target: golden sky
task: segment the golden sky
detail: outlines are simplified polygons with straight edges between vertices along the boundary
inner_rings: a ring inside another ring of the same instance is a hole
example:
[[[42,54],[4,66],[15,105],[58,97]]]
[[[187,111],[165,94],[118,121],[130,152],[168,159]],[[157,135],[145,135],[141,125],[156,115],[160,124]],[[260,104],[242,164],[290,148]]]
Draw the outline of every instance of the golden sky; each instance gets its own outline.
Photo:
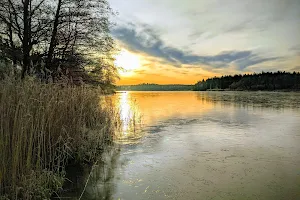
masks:
[[[194,84],[200,80],[215,76],[266,71],[300,71],[300,0],[274,0],[270,1],[252,0],[229,0],[225,2],[221,0],[206,1],[190,0],[186,1],[178,0],[109,0],[112,9],[120,13],[112,20],[117,24],[112,30],[112,34],[120,48],[121,52],[117,57],[116,64],[127,71],[121,73],[121,78],[117,85],[147,83],[170,84]]]
[[[116,65],[121,68],[120,73],[120,80],[116,83],[119,85],[126,85],[146,83],[167,84],[195,84],[197,81],[211,77],[220,75],[220,73],[212,73],[208,71],[202,69],[198,67],[196,68],[192,66],[188,65],[183,65],[179,68],[180,67],[174,67],[172,64],[164,62],[163,60],[140,53],[140,54],[132,52],[123,48],[120,53],[120,54],[116,56]]]
[[[224,69],[225,68],[213,68],[209,65],[201,64],[194,65],[188,64],[181,64],[180,66],[176,66],[175,67],[173,63],[169,63],[164,60],[160,58],[150,56],[143,53],[138,53],[132,52],[124,48],[120,52],[116,57],[115,63],[118,67],[123,69],[119,69],[120,76],[120,80],[117,81],[117,85],[131,85],[145,83],[168,84],[194,84],[200,80],[210,78],[210,77],[241,73],[236,65],[232,64]],[[289,60],[289,64],[293,66],[296,63],[300,61],[300,55],[294,59]],[[252,73],[256,67],[260,69],[260,64],[255,66],[251,66],[247,72],[246,70],[242,73]],[[263,67],[268,68],[266,67],[272,68],[274,61],[264,62]],[[283,65],[288,62],[284,61]]]

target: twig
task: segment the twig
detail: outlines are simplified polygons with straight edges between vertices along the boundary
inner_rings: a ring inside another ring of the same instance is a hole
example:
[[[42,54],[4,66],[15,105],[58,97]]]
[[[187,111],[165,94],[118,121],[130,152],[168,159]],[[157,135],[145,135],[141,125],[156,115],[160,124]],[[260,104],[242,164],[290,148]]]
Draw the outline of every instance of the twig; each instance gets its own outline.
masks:
[[[98,161],[96,161],[91,170],[91,172],[90,172],[84,187],[82,192],[79,198],[79,200],[81,200],[82,197],[86,189],[88,183],[91,175],[95,166],[96,166]]]

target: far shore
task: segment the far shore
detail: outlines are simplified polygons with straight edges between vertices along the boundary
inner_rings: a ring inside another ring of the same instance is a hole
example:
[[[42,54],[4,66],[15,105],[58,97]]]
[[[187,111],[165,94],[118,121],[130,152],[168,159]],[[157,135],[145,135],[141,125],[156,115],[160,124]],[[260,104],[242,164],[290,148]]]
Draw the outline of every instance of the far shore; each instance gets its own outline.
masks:
[[[300,90],[283,89],[281,90],[239,90],[221,89],[210,89],[206,90],[202,90],[198,91],[192,90],[116,90],[115,94],[116,93],[124,93],[132,91],[145,92],[182,92],[186,91],[203,92],[237,92],[300,92]]]

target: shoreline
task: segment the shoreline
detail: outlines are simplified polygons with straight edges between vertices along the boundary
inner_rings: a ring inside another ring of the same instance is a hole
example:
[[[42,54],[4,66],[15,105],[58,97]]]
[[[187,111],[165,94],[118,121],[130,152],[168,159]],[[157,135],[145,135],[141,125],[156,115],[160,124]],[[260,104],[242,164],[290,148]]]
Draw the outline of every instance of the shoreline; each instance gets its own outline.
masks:
[[[210,90],[120,90],[116,90],[114,94],[130,92],[134,91],[135,92],[294,92],[299,93],[300,91],[300,90],[235,90],[217,89],[212,89]]]

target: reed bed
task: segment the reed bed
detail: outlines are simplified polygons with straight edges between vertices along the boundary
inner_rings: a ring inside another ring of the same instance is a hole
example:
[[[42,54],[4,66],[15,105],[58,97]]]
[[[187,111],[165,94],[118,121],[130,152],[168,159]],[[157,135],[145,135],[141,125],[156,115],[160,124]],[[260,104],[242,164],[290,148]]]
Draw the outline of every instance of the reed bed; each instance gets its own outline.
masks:
[[[7,78],[4,80],[0,81],[0,199],[49,199],[53,194],[61,189],[64,181],[65,172],[65,168],[69,161],[84,162],[90,163],[95,162],[107,144],[111,142],[116,124],[117,114],[113,106],[102,106],[100,102],[100,97],[101,91],[91,88],[83,86],[79,87],[64,86],[53,84],[45,84],[32,80],[19,81],[11,78]]]

